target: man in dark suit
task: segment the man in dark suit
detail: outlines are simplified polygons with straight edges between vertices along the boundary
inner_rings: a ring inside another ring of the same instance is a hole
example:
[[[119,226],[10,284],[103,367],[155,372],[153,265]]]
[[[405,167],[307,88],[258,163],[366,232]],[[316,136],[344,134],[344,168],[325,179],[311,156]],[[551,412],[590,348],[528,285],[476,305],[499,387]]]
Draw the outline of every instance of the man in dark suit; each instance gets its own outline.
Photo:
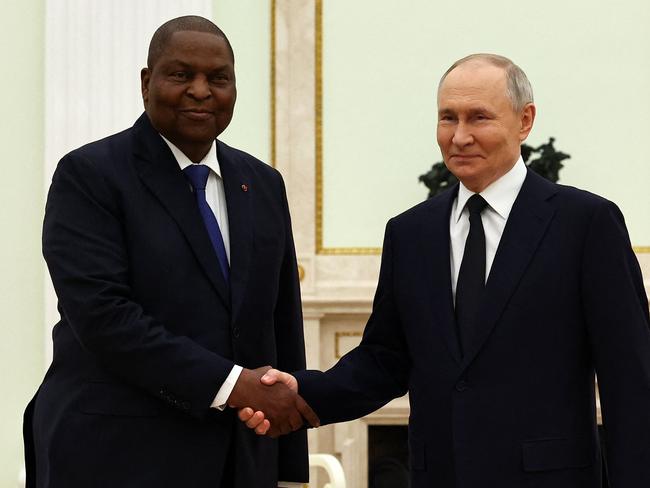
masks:
[[[254,404],[277,411],[278,432],[288,433],[301,427],[303,414],[315,424],[317,419],[301,398],[284,385],[270,391],[258,381],[267,364],[291,370],[305,367],[299,284],[287,201],[280,173],[247,154],[216,140],[231,120],[236,97],[233,50],[223,32],[211,22],[201,17],[182,17],[163,24],[152,37],[147,64],[140,75],[145,112],[130,129],[75,150],[62,159],[54,175],[47,203],[43,234],[43,250],[58,298],[61,321],[53,328],[54,360],[25,416],[26,461],[29,487],[198,487],[223,488],[278,487],[278,479],[296,483],[308,481],[306,432],[295,432],[278,441],[259,437],[242,426],[231,408]]]
[[[437,138],[447,167],[459,178],[460,184],[390,220],[386,229],[380,275],[372,312],[361,343],[327,372],[301,371],[292,376],[274,371],[262,378],[268,385],[278,379],[299,390],[324,423],[346,421],[366,414],[408,391],[410,400],[409,437],[411,482],[414,488],[524,488],[600,488],[601,465],[597,432],[594,374],[598,375],[611,487],[646,488],[650,485],[650,330],[647,298],[621,213],[613,203],[584,191],[551,183],[527,170],[520,156],[520,146],[533,126],[535,111],[530,85],[523,71],[506,58],[493,55],[472,55],[453,64],[439,84]],[[262,434],[268,426],[244,408],[239,416]]]

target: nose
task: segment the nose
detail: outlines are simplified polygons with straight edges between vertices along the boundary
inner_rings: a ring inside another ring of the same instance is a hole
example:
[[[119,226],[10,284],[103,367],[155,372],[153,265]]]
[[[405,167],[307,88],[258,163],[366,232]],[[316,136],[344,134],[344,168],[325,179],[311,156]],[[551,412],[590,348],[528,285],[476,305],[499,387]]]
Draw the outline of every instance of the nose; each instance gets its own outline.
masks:
[[[208,81],[204,75],[198,75],[193,78],[187,90],[187,94],[191,97],[198,100],[203,100],[210,97],[211,93]]]
[[[454,132],[452,140],[453,144],[459,147],[463,147],[469,145],[473,143],[473,136],[466,123],[460,122],[456,126]]]

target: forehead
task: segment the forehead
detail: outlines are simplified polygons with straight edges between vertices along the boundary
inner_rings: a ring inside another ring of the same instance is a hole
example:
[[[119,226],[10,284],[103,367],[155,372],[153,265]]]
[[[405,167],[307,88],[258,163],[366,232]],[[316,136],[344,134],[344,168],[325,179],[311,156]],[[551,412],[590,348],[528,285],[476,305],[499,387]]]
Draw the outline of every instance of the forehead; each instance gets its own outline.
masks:
[[[455,102],[472,102],[486,104],[494,104],[502,102],[508,103],[506,75],[504,69],[482,61],[472,61],[461,65],[452,70],[443,81],[438,92],[438,104],[440,108]]]
[[[204,62],[217,61],[222,62],[226,60],[232,64],[232,58],[226,40],[222,37],[212,33],[189,31],[178,31],[173,33],[165,44],[160,55],[159,62],[171,62],[176,61],[190,63],[199,61]]]

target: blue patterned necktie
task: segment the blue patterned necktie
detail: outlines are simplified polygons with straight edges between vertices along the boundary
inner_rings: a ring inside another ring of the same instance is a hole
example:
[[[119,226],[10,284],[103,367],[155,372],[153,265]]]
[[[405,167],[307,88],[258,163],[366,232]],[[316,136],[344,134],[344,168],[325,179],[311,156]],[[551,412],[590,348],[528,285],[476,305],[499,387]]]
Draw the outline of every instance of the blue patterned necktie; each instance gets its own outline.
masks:
[[[184,169],[183,172],[193,188],[199,210],[219,262],[221,270],[226,282],[229,283],[229,265],[222,235],[216,217],[207,203],[205,190],[210,170],[208,166],[197,164],[192,164]]]

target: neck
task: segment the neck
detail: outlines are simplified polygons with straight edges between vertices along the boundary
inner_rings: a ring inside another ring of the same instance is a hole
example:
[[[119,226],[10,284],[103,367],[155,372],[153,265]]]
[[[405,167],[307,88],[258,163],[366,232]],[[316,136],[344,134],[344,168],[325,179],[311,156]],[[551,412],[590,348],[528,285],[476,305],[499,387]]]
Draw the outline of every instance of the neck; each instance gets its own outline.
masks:
[[[175,144],[193,163],[198,163],[202,161],[208,153],[212,145],[212,143],[200,146],[195,145],[191,145]]]

